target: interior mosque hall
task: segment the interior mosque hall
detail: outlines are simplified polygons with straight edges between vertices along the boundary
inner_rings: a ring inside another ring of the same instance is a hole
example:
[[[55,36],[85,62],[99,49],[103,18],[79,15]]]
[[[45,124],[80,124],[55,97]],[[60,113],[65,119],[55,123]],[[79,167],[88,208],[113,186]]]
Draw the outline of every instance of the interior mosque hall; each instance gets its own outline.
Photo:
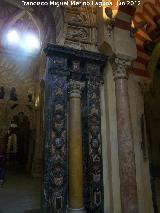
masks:
[[[160,213],[160,74],[160,0],[123,1],[119,0],[109,0],[107,5],[105,0],[101,2],[103,6],[97,6],[96,1],[85,4],[72,5],[70,0],[68,5],[55,6],[47,1],[44,5],[25,4],[20,0],[0,0],[0,156],[0,213],[124,213]]]

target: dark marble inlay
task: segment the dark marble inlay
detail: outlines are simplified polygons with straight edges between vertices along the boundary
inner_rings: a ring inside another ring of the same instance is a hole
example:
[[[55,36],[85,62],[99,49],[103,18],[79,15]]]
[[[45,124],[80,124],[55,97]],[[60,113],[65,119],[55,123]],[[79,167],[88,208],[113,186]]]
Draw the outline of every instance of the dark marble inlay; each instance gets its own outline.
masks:
[[[70,80],[76,80],[84,83],[85,87],[82,94],[82,122],[83,144],[84,166],[84,205],[87,212],[103,213],[103,176],[101,135],[100,116],[100,97],[99,88],[102,81],[102,72],[106,59],[104,55],[87,51],[77,50],[72,48],[68,48],[56,45],[49,44],[45,50],[47,56],[47,60],[45,82],[45,99],[44,122],[44,170],[43,193],[43,198],[42,202],[43,212],[48,213],[54,212],[55,213],[63,213],[67,211],[67,202],[68,180],[67,169],[68,165],[67,154],[68,153],[67,140],[67,120],[68,106],[67,101],[69,100],[68,85]]]

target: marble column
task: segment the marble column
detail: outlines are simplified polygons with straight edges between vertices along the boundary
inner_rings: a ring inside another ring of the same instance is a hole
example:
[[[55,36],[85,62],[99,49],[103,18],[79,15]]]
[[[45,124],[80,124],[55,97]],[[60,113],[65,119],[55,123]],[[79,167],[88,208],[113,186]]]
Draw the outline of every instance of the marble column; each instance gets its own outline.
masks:
[[[127,59],[114,56],[111,60],[113,71],[114,78],[115,82],[116,104],[117,116],[117,126],[118,148],[119,167],[120,181],[121,204],[122,213],[138,213],[137,191],[136,174],[135,158],[134,153],[134,148],[132,130],[131,124],[130,111],[128,91],[128,85],[127,68],[131,63]]]
[[[71,81],[70,84],[70,99],[69,103],[70,107],[69,116],[69,212],[84,212],[83,207],[83,169],[82,148],[82,139],[81,118],[81,83],[77,81]]]

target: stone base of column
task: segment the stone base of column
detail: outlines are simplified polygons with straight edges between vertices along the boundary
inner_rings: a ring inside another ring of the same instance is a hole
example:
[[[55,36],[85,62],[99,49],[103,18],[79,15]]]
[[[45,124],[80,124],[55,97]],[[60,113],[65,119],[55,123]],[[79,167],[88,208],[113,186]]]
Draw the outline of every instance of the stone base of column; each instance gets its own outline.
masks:
[[[74,209],[68,208],[67,213],[85,213],[87,212],[83,209],[85,208]]]

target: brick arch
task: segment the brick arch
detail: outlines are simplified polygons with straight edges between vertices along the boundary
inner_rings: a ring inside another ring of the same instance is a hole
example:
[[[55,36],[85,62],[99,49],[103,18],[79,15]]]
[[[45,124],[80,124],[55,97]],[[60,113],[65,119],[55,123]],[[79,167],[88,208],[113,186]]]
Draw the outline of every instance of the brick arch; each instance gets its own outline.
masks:
[[[156,41],[156,42],[160,40],[160,35],[159,37],[160,32],[157,36],[152,32],[157,31],[157,24],[160,23],[160,0],[152,0],[155,2],[151,2],[147,1],[143,3],[145,4],[137,6],[138,5],[120,5],[117,11],[117,14],[115,18],[115,26],[123,30],[130,31],[132,22],[135,27],[140,23],[140,22],[145,21],[147,25],[148,26],[141,29],[139,29],[135,35],[136,44],[137,48],[137,58],[133,63],[133,70],[132,70],[135,75],[141,76],[146,78],[150,78],[150,76],[148,72],[147,71],[147,66],[149,62],[150,58],[150,54],[149,56],[144,50],[144,43],[147,41],[152,41],[152,40]],[[115,9],[114,5],[112,9]]]
[[[141,12],[136,12],[134,17],[133,20],[135,27],[139,22],[144,21],[147,23],[147,27],[139,30],[138,31],[135,35],[136,42],[137,48],[137,58],[133,63],[133,73],[139,76],[147,78],[150,78],[152,74],[148,72],[147,71],[148,64],[150,60],[151,56],[145,52],[144,47],[144,43],[147,41],[151,42],[156,40],[159,39],[159,35],[157,33],[156,37],[154,32],[158,31],[157,30],[157,23],[159,22],[160,18],[160,2],[159,0],[155,0],[153,3],[149,2],[145,2],[142,6],[142,8]]]

